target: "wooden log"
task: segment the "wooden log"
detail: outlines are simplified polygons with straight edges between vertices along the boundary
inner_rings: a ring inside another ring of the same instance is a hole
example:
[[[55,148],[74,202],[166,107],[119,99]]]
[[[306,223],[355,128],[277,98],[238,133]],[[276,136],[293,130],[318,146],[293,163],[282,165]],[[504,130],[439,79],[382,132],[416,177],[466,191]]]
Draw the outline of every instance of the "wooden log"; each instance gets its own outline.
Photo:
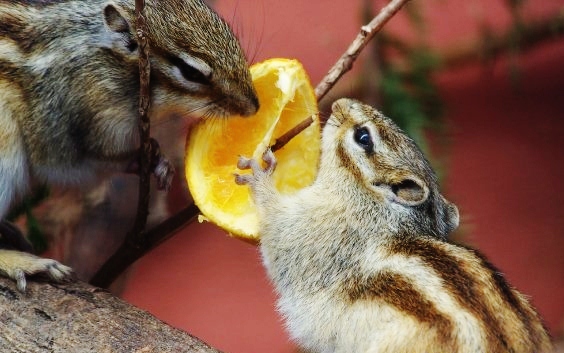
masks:
[[[66,352],[108,352],[123,353],[182,352],[220,352],[193,336],[166,324],[147,312],[141,310],[125,302],[106,291],[81,282],[59,284],[46,282],[28,281],[26,293],[19,292],[13,282],[4,278],[0,278],[0,352],[25,353]]]

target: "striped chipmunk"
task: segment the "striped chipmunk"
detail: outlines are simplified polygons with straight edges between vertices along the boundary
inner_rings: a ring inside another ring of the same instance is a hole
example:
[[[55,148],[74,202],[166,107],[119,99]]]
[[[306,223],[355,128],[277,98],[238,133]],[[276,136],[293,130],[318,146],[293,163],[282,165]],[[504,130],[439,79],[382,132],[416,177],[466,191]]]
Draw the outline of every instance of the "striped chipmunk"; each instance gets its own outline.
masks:
[[[134,171],[139,148],[138,127],[139,73],[134,0],[0,0],[0,220],[4,219],[10,207],[35,184],[42,183],[85,187],[114,172]],[[226,22],[200,0],[146,0],[145,11],[151,55],[151,106],[149,114],[156,121],[172,114],[192,117],[191,122],[206,116],[253,115],[259,106],[245,56],[239,42]],[[26,274],[45,273],[57,280],[68,276],[71,270],[58,262],[3,248],[0,252],[0,273],[16,280],[20,290],[25,290]],[[154,173],[160,186],[166,189],[170,184],[173,168],[164,156],[156,156]],[[0,238],[8,238],[14,229],[4,221],[0,227]]]
[[[448,242],[447,235],[459,225],[458,209],[440,194],[434,172],[417,145],[389,119],[371,107],[350,99],[340,99],[332,104],[332,113],[323,130],[321,159],[317,178],[312,185],[290,195],[282,195],[277,192],[270,177],[276,165],[272,152],[265,153],[266,170],[256,160],[240,158],[238,165],[240,169],[252,168],[252,174],[237,174],[236,183],[250,185],[259,214],[261,248],[264,264],[279,296],[278,306],[292,338],[307,351],[343,353],[376,352],[489,352],[550,352],[550,340],[539,316],[523,295],[509,285],[500,272],[478,251]]]

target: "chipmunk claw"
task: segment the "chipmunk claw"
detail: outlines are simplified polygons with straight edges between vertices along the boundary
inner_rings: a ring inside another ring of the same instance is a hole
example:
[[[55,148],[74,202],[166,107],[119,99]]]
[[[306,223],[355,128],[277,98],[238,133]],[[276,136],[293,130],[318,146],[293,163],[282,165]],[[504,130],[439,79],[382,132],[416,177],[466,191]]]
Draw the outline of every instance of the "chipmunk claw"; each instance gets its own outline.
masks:
[[[150,138],[150,142],[151,146],[150,151],[151,151],[150,160],[150,168],[157,181],[157,185],[159,190],[169,191],[171,186],[175,171],[174,165],[170,161],[162,152],[159,144],[154,138]]]
[[[18,291],[23,292],[21,293],[25,292],[26,286],[27,286],[27,282],[25,277],[25,273],[24,271],[20,269],[15,269],[13,278],[16,282],[16,284]]]
[[[266,167],[263,172],[265,172],[269,175],[273,173],[277,165],[277,161],[275,156],[271,149],[269,147],[264,153],[262,157],[263,161],[266,163]]]
[[[153,170],[153,174],[156,178],[158,189],[161,190],[169,191],[171,187],[175,171],[174,165],[165,157],[162,154]]]
[[[237,164],[237,168],[243,170],[249,169],[251,168],[251,164],[253,160],[253,159],[242,156],[239,156]]]
[[[156,180],[158,189],[161,190],[169,191],[175,174],[175,168],[171,161],[162,153],[158,142],[151,137],[149,141],[150,145],[149,168]],[[141,170],[139,160],[139,154],[136,154],[132,160],[129,163],[125,171],[132,174],[140,174]],[[142,153],[140,149],[138,153]]]
[[[251,169],[253,174],[235,174],[235,182],[239,185],[252,184],[259,178],[263,176],[268,176],[272,174],[276,166],[277,162],[273,152],[268,148],[263,155],[262,159],[266,163],[266,167],[262,168],[258,161],[252,158],[249,158],[242,156],[239,157],[237,165],[237,168],[242,170]]]
[[[237,168],[242,170],[253,169],[253,174],[242,174],[234,173],[236,184],[241,185],[252,184],[254,178],[254,170],[259,167],[257,162],[253,159],[244,157],[240,155],[237,163]]]

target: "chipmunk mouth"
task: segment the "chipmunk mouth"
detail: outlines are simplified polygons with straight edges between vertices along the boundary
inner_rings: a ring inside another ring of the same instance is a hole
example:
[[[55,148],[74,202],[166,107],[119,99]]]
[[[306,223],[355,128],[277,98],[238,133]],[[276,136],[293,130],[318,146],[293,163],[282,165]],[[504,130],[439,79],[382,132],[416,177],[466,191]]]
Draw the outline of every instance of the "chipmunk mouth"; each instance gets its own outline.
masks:
[[[212,100],[202,101],[199,105],[197,104],[191,115],[195,116],[199,114],[199,117],[206,118],[212,117],[215,118],[227,118],[231,116],[249,117],[257,114],[260,106],[258,98],[254,95],[247,96],[239,95],[234,96],[232,95],[223,95]]]

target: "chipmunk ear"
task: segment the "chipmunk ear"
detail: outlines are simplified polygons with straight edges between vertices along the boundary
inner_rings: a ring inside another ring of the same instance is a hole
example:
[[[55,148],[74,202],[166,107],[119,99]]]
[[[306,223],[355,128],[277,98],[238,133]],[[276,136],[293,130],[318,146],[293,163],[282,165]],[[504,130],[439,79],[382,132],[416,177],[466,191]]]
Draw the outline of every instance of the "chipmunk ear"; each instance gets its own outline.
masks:
[[[442,200],[444,203],[443,221],[445,226],[443,232],[445,236],[447,235],[457,228],[459,224],[459,212],[457,206],[447,200],[441,195]]]
[[[104,9],[104,19],[106,24],[111,31],[119,35],[119,41],[118,46],[122,47],[131,53],[135,51],[138,46],[135,35],[130,24],[131,18],[128,18],[127,12],[118,6],[112,3],[108,3]]]
[[[429,189],[425,182],[418,178],[414,176],[409,176],[406,178],[402,179],[398,182],[389,184],[391,192],[397,197],[393,200],[405,206],[416,206],[426,201],[429,196]]]

